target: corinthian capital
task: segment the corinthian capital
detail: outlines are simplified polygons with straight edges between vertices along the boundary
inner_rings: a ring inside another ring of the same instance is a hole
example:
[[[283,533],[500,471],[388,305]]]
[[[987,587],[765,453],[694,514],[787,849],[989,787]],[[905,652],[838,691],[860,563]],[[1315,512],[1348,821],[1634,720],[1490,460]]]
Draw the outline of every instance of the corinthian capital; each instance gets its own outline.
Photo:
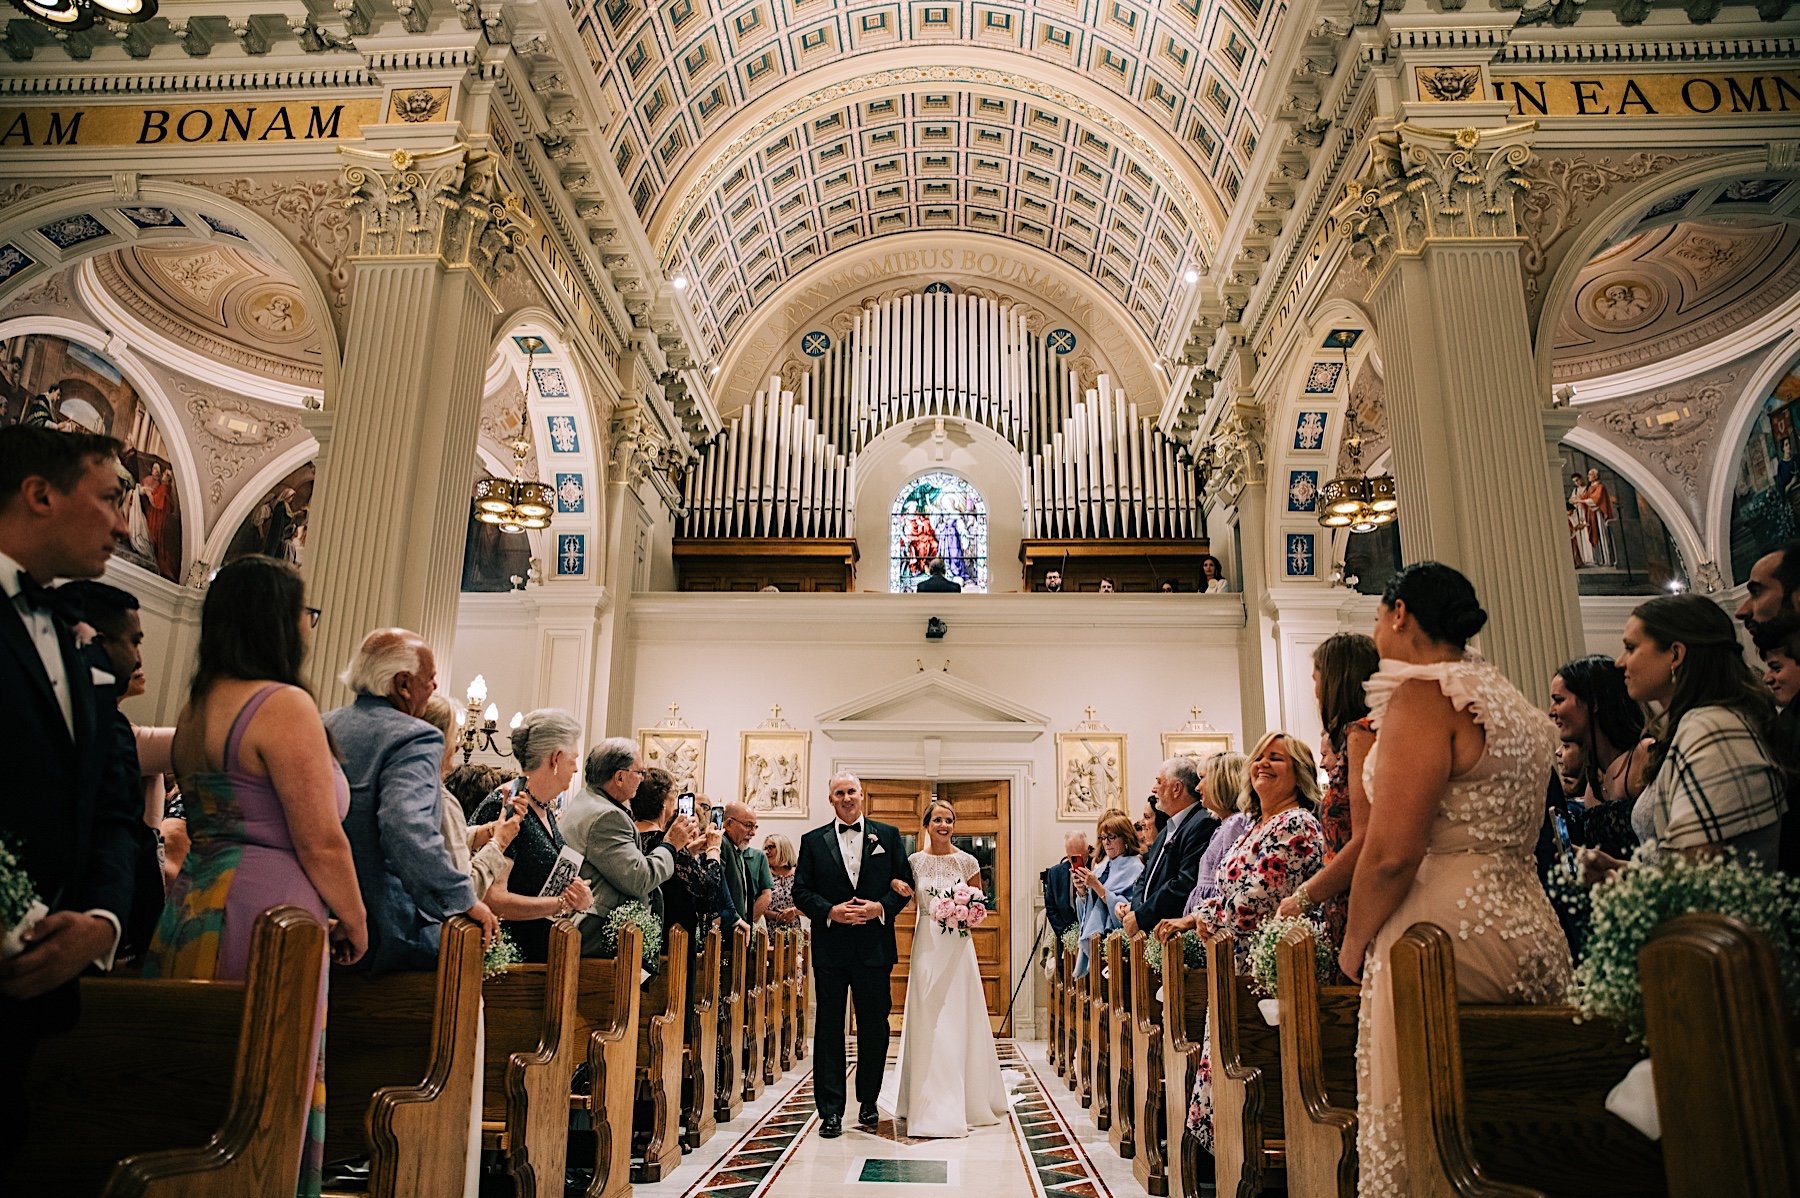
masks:
[[[1522,238],[1518,202],[1530,185],[1522,170],[1532,156],[1531,142],[1537,127],[1534,121],[1490,129],[1447,130],[1404,123],[1371,138],[1371,162],[1364,176],[1350,185],[1348,195],[1333,213],[1352,242],[1353,252],[1374,257],[1377,268],[1397,254],[1417,253],[1431,240]]]
[[[501,190],[496,156],[459,143],[422,154],[399,149],[383,153],[341,146],[343,178],[349,194],[343,205],[362,214],[362,231],[356,254],[363,257],[437,255],[449,266],[471,268],[490,286],[512,268],[514,252],[523,245],[530,223],[519,197]]]
[[[641,404],[629,403],[615,409],[609,427],[608,481],[635,486],[643,482],[657,470],[663,455],[663,446],[645,408]]]
[[[1266,422],[1264,410],[1253,402],[1237,401],[1219,420],[1212,438],[1202,450],[1201,456],[1208,466],[1205,489],[1210,496],[1226,504],[1235,505],[1247,486],[1264,483],[1266,475],[1264,447],[1266,439]]]

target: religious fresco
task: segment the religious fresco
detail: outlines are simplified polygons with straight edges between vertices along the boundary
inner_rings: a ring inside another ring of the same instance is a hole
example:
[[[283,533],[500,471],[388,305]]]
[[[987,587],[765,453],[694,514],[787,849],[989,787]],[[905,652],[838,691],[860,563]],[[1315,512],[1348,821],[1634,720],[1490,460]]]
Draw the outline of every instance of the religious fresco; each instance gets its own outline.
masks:
[[[1581,595],[1622,595],[1663,593],[1676,584],[1685,589],[1691,581],[1667,527],[1632,485],[1600,460],[1565,445],[1561,447],[1564,521],[1563,528]]]
[[[1795,425],[1800,413],[1800,362],[1771,388],[1750,431],[1734,485],[1730,529],[1732,582],[1744,583],[1754,562],[1772,547],[1794,537],[1800,526],[1800,434]]]
[[[309,462],[292,471],[269,488],[252,512],[238,528],[226,550],[222,564],[253,554],[261,554],[286,561],[298,568],[303,567],[316,469],[315,463]]]
[[[903,487],[892,508],[890,530],[890,590],[894,593],[911,593],[927,575],[931,560],[940,557],[946,562],[946,578],[961,584],[964,591],[986,592],[989,579],[987,555],[988,517],[981,495],[966,479],[946,471],[935,471],[917,477]]]
[[[102,433],[124,442],[121,460],[133,480],[126,498],[128,535],[117,556],[177,583],[181,581],[183,558],[182,520],[176,477],[164,436],[145,403],[117,366],[98,351],[80,343],[52,335],[29,334],[0,341],[0,426],[23,423]]]

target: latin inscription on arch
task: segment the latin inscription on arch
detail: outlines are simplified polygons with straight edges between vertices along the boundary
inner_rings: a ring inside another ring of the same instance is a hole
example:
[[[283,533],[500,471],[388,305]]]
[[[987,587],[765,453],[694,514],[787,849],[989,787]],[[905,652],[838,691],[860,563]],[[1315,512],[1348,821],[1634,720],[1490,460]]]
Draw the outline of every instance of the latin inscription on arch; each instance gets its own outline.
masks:
[[[251,102],[231,104],[64,107],[0,107],[0,148],[187,147],[218,145],[257,145],[329,141],[360,137],[364,126],[379,123],[379,97],[329,102]]]
[[[1510,103],[1520,117],[1716,117],[1800,114],[1800,71],[1696,73],[1665,73],[1534,76],[1494,75],[1490,82],[1493,98]]]

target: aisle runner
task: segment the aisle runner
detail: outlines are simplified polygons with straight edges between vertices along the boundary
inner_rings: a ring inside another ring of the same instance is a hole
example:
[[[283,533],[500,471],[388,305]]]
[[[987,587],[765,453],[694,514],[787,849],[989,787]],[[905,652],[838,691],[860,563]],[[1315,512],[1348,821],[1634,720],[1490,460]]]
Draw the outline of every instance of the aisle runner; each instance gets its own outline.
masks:
[[[1009,1039],[997,1044],[1001,1067],[1020,1079],[1013,1096],[1011,1127],[1033,1183],[1033,1194],[1046,1198],[1112,1198],[1112,1193],[1046,1093],[1036,1071]],[[771,1193],[774,1182],[806,1137],[816,1133],[817,1124],[810,1071],[781,1102],[686,1193],[686,1198],[760,1198]],[[890,1130],[882,1139],[913,1145],[931,1142],[895,1137]],[[883,1129],[892,1129],[891,1121],[884,1118]]]

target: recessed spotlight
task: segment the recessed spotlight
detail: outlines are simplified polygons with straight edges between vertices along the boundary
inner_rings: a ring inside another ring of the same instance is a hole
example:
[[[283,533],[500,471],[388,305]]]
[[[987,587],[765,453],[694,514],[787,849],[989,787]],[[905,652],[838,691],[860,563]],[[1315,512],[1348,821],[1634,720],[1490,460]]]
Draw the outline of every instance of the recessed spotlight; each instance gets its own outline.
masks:
[[[717,365],[713,365],[710,369],[710,376],[717,376],[720,372],[720,367]]]
[[[678,290],[684,290],[689,286],[689,281],[685,275],[677,275],[672,280],[673,286]]]
[[[1183,282],[1188,285],[1195,285],[1199,280],[1200,276],[1198,271],[1191,268],[1183,272],[1182,278]]]

